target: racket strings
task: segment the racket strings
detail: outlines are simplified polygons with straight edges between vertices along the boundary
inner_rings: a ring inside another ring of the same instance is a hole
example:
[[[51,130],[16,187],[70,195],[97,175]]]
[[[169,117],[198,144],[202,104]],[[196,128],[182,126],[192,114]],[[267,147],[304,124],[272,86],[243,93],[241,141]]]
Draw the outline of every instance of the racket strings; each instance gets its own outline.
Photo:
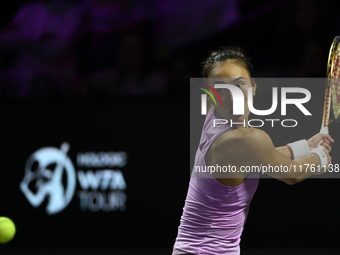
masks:
[[[328,62],[327,67],[327,78],[331,78],[331,74],[332,74],[331,70],[332,66],[334,53],[336,46],[338,43],[340,39],[340,38],[338,35],[334,40],[331,46],[331,48],[329,54]]]
[[[331,85],[332,83],[331,90],[333,110],[333,114],[335,119],[339,119],[340,115],[340,91],[339,87],[340,83],[340,44],[337,44],[336,47],[337,49],[335,53],[334,60],[334,64],[332,67],[332,73],[331,71],[332,80]]]
[[[332,119],[335,117],[334,107],[332,107],[332,102],[334,106],[333,97],[335,93],[333,91],[338,85],[338,80],[340,69],[339,60],[338,55],[339,57],[339,48],[340,36],[336,36],[333,41],[330,48],[327,65],[327,71],[326,76],[328,79],[326,83],[324,106],[322,122],[322,127],[328,127],[329,124],[332,123]]]

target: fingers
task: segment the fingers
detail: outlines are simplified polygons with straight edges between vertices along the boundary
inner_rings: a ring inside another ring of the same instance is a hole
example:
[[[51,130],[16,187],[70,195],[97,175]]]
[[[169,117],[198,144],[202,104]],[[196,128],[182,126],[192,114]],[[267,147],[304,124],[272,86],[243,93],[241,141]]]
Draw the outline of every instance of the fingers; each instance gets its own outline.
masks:
[[[331,167],[332,163],[331,159],[332,159],[328,154],[328,159],[327,157],[328,161],[327,163],[328,163],[327,169],[329,169]]]
[[[321,145],[325,148],[323,149],[326,154],[327,158],[327,170],[329,169],[332,163],[332,157],[328,154],[330,153],[332,148],[331,143],[335,142],[333,138],[328,134],[322,134],[322,140]]]
[[[328,134],[318,134],[321,135],[322,139],[325,140],[329,141],[331,143],[335,142],[334,141],[334,139]]]
[[[330,142],[326,140],[327,141],[323,140],[320,145],[322,146],[327,150],[329,151],[327,152],[331,152],[331,147]]]
[[[334,141],[334,139],[329,135],[327,135],[324,139],[325,141],[325,139],[331,143],[335,142]]]
[[[332,162],[332,158],[329,154],[329,151],[325,148],[322,150],[325,152],[327,159],[327,163],[326,168],[327,172],[328,170],[331,166]]]
[[[319,133],[318,136],[319,140],[321,137],[321,140],[318,145],[319,146],[321,146],[325,148],[330,152],[332,147],[331,148],[331,143],[335,142],[334,141],[334,139],[328,134],[323,134]]]

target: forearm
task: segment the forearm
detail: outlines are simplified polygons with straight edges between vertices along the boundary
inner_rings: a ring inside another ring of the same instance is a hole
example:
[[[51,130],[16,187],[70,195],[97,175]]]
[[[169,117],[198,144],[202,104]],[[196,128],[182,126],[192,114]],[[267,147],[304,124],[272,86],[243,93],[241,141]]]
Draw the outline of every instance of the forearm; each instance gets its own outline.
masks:
[[[315,171],[317,171],[320,165],[320,161],[319,157],[315,154],[310,154],[309,156],[297,159],[293,162],[296,162],[298,167],[296,170],[298,174],[297,179],[296,177],[296,182],[300,182],[306,179],[312,175]]]
[[[275,172],[276,171],[269,172],[268,170],[267,174],[279,180],[281,180],[289,184],[294,184],[298,182],[302,181],[309,177],[318,170],[318,166],[320,165],[320,161],[319,156],[314,153],[304,157],[300,157],[294,160],[292,160],[283,153],[276,149],[276,153],[271,155],[268,153],[263,155],[263,159],[268,162],[268,165],[274,166],[282,166],[284,170]],[[284,148],[280,149],[284,152]],[[288,152],[290,150],[287,148]]]

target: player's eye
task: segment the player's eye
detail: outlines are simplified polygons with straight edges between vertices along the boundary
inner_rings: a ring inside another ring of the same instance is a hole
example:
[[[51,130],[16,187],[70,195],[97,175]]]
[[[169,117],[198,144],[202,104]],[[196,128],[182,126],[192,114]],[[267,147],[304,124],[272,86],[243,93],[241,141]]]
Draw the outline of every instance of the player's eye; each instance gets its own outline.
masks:
[[[239,88],[244,85],[240,83],[235,85]]]

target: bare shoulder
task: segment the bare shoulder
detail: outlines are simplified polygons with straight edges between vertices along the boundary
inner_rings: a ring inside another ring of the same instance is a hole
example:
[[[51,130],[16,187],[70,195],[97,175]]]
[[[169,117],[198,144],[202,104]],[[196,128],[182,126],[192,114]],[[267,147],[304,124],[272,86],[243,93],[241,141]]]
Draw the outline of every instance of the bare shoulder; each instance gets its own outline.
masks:
[[[261,130],[254,128],[240,128],[226,132],[221,135],[214,141],[212,149],[216,150],[220,150],[223,148],[224,151],[229,149],[233,154],[238,152],[240,149],[244,154],[248,150],[252,150],[258,147],[263,148],[263,145],[269,145],[272,143],[271,139],[267,133]]]
[[[257,157],[256,155],[260,150],[264,140],[267,140],[271,141],[269,137],[265,132],[255,128],[240,128],[227,131],[215,139],[208,151],[205,158],[207,165],[235,166],[238,170],[243,165],[248,164],[253,161],[253,159]],[[233,173],[229,172],[220,174],[213,174],[214,177],[220,182],[225,185],[231,186],[240,185],[250,173],[247,173],[238,171]]]
[[[219,164],[231,164],[237,166],[241,166],[245,164],[250,164],[259,162],[263,157],[272,156],[275,149],[271,139],[267,133],[261,130],[254,128],[237,128],[239,129],[230,130],[224,133],[217,138],[213,143],[209,149],[206,155],[206,163]]]

